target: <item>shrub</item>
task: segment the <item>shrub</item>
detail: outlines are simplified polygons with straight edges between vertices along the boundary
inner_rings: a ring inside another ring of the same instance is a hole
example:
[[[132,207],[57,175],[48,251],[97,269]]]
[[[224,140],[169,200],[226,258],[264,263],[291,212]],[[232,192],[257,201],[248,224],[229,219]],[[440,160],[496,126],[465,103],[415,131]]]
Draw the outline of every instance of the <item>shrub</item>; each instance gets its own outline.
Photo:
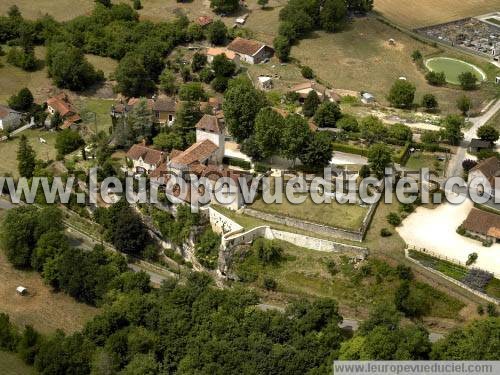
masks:
[[[330,259],[330,260],[327,261],[326,264],[327,271],[333,276],[337,274],[338,272],[337,266],[336,265],[334,261]]]
[[[383,237],[388,237],[392,236],[392,232],[388,229],[386,228],[382,228],[380,232],[380,235]]]
[[[398,226],[400,225],[402,221],[400,216],[396,213],[394,212],[392,212],[387,215],[387,219],[388,223],[394,226]]]
[[[464,72],[460,74],[458,78],[461,86],[463,90],[472,90],[476,89],[478,80],[476,76],[476,75],[471,72]]]
[[[302,66],[301,69],[301,73],[304,78],[308,79],[312,79],[314,78],[314,74],[313,69],[307,66]]]
[[[347,132],[358,132],[359,130],[359,124],[357,120],[354,116],[346,114],[344,114],[341,119],[337,121],[337,127]]]
[[[482,316],[483,314],[484,316],[484,307],[482,305],[478,305],[477,308],[477,313]]]
[[[413,274],[411,268],[411,267],[400,264],[399,264],[396,269],[399,279],[404,280],[409,280],[413,279]]]
[[[496,317],[498,315],[496,307],[493,303],[489,302],[487,305],[487,312],[488,316],[492,317]]]
[[[270,167],[264,164],[260,163],[256,163],[255,162],[254,169],[257,173],[267,173],[270,169]]]
[[[282,260],[283,255],[283,251],[281,247],[274,242],[263,238],[257,238],[252,245],[252,249],[256,252],[259,259],[262,263],[267,264],[275,264]]]
[[[475,252],[474,252],[470,254],[469,253],[468,258],[466,262],[466,265],[469,266],[475,263],[478,257],[478,254]]]
[[[251,163],[247,161],[242,159],[229,157],[225,157],[223,161],[226,164],[239,167],[245,170],[250,170],[251,168]]]
[[[431,71],[427,73],[425,77],[428,83],[435,86],[441,86],[445,84],[446,84],[446,77],[444,72],[435,72]]]
[[[273,291],[277,289],[277,283],[273,278],[265,276],[263,280],[263,287],[267,290]]]

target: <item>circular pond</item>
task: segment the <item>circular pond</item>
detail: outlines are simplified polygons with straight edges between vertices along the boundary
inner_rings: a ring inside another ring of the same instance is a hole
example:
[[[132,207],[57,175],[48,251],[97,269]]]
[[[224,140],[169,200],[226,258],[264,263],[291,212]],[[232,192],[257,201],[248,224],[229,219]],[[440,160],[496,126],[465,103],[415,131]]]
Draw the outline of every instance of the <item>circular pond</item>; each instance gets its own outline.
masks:
[[[486,74],[479,68],[471,64],[457,59],[445,57],[435,57],[437,58],[432,58],[425,61],[425,64],[428,70],[436,72],[444,72],[446,76],[446,82],[457,85],[460,84],[458,77],[461,73],[466,72],[471,72],[477,77],[480,82],[486,80]]]

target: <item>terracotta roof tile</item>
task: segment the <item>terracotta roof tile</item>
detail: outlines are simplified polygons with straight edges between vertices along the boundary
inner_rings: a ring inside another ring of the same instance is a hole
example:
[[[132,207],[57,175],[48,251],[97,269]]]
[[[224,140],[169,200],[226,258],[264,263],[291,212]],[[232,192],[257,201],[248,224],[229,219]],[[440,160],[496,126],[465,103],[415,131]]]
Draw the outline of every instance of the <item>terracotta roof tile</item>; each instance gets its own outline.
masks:
[[[209,140],[203,140],[205,141],[198,142],[192,145],[187,149],[183,152],[175,157],[171,161],[172,165],[188,166],[195,163],[204,161],[212,155],[219,147]]]
[[[199,25],[201,26],[205,26],[210,24],[213,22],[213,18],[209,16],[204,15],[197,18],[195,22]]]
[[[59,94],[46,100],[47,105],[51,107],[56,111],[63,117],[68,115],[77,113],[73,106],[68,97],[64,92]]]
[[[231,51],[226,48],[208,48],[207,51],[207,55],[210,56],[217,56],[223,54],[230,60],[234,60],[236,57],[236,56],[235,52]]]
[[[196,125],[196,129],[199,129],[205,131],[219,134],[223,132],[223,128],[218,119],[217,116],[205,114],[199,121]]]
[[[245,39],[238,37],[232,41],[226,48],[230,50],[242,54],[252,56],[254,55],[261,49],[266,45],[262,43],[254,40]]]
[[[147,163],[151,165],[157,165],[162,162],[164,157],[164,153],[158,150],[138,144],[131,146],[126,155],[130,159],[135,160],[139,160],[140,157]]]
[[[466,230],[478,233],[495,237],[500,239],[500,236],[497,237],[500,231],[500,215],[495,214],[480,210],[473,207],[466,219],[462,225]]]
[[[492,178],[497,177],[500,175],[500,162],[496,156],[494,156],[479,162],[476,166],[471,169],[470,172],[477,171],[481,171],[484,175],[488,180]]]

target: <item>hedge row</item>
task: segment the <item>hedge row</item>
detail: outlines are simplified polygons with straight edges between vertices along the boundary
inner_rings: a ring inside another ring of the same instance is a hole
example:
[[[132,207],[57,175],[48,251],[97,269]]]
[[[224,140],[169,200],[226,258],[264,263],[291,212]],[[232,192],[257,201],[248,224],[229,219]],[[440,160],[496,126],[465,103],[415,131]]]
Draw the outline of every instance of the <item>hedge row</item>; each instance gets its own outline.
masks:
[[[239,167],[245,170],[250,170],[251,168],[251,163],[245,160],[238,158],[228,157],[224,157],[223,162],[225,164],[227,164],[233,166]]]
[[[333,149],[334,151],[343,152],[347,153],[354,154],[366,157],[368,156],[368,150],[365,148],[361,148],[353,145],[347,144],[338,143],[334,142],[333,145]]]

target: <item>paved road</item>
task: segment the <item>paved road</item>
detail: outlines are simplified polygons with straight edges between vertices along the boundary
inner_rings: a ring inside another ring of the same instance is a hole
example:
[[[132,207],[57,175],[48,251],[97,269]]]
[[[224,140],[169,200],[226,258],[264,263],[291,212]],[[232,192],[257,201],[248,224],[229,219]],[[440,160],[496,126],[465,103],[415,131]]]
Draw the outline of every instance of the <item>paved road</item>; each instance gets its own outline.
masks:
[[[472,118],[471,117],[469,121],[473,124],[468,130],[464,132],[464,139],[461,143],[456,153],[452,157],[449,162],[447,172],[447,177],[458,176],[462,176],[462,162],[465,158],[466,152],[470,142],[472,138],[475,138],[478,128],[486,124],[500,109],[500,100],[496,100],[498,101],[493,105],[490,108],[487,112],[480,116]]]

